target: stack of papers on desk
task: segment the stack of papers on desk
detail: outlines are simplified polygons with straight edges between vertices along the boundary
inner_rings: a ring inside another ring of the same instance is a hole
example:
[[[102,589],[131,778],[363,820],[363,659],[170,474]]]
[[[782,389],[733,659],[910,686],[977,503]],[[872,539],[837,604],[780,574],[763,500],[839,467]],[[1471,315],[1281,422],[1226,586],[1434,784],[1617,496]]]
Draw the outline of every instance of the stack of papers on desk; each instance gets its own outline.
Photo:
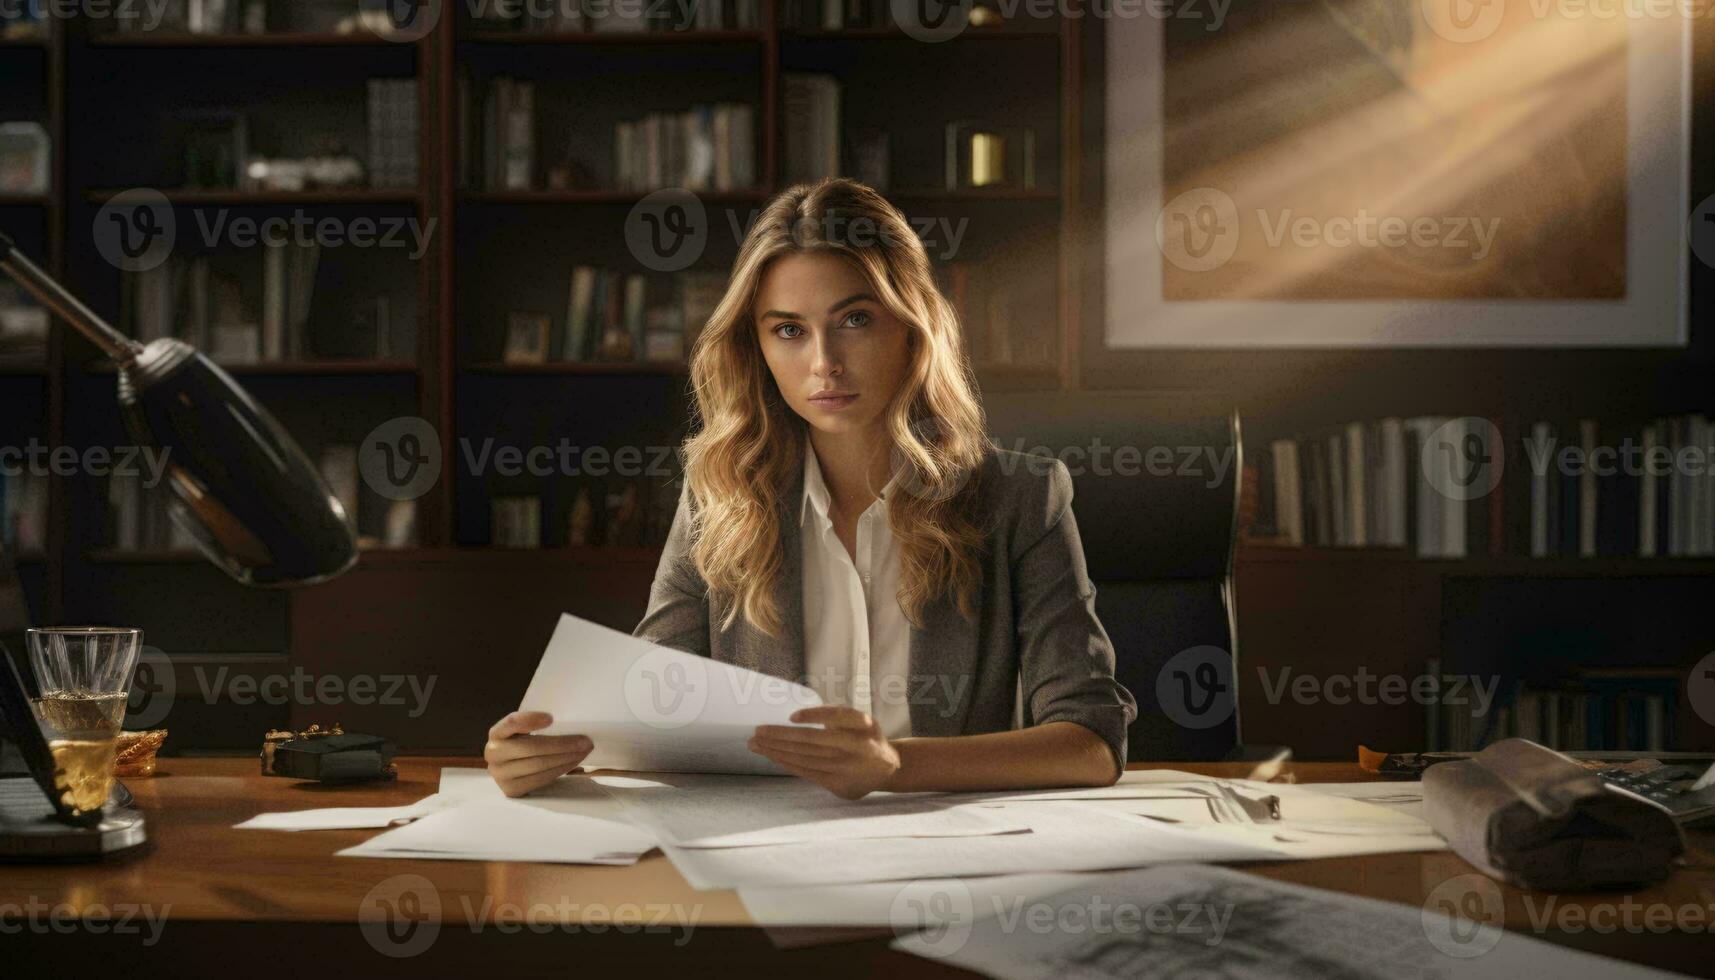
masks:
[[[437,793],[415,803],[397,807],[343,807],[264,813],[235,825],[234,829],[256,829],[290,831],[385,828],[397,823],[413,820],[433,812],[450,802]]]
[[[440,811],[338,853],[342,856],[608,864],[632,864],[656,845],[652,835],[626,824],[507,801],[499,802],[466,802]]]

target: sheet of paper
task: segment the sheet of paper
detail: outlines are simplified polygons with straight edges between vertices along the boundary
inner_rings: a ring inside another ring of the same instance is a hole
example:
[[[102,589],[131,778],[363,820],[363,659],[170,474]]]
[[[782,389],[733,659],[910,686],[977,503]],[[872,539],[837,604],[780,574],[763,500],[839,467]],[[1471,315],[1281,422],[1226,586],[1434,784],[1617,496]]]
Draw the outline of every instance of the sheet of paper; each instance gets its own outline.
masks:
[[[857,801],[842,800],[821,787],[802,780],[697,774],[664,775],[656,786],[623,786],[602,778],[605,790],[627,808],[633,822],[654,832],[662,842],[688,848],[741,847],[897,837],[965,837],[1025,832],[1029,827],[994,810],[963,806],[958,798],[939,794],[874,794]]]
[[[973,915],[978,918],[1001,913],[1015,900],[1031,901],[1057,893],[1090,878],[1091,874],[1079,872],[985,876],[957,879],[921,879],[907,883],[893,881],[790,888],[742,888],[737,891],[751,917],[762,927],[845,926],[889,928],[901,923],[912,893],[932,894],[939,891],[971,895]]]
[[[1106,870],[1172,861],[1283,860],[1285,852],[1254,840],[1181,829],[1072,802],[1000,804],[1007,818],[1026,823],[1031,833],[949,838],[899,838],[823,841],[765,847],[703,849],[663,845],[664,851],[694,888],[790,887],[908,879],[1041,872]]]
[[[1249,978],[1284,977],[1458,977],[1462,980],[1512,980],[1527,976],[1629,980],[1668,976],[1636,965],[1588,954],[1489,925],[1432,916],[1422,908],[1285,883],[1222,868],[1191,864],[1145,869],[1095,878],[1045,899],[1025,900],[999,915],[977,918],[963,892],[924,890],[906,894],[902,903],[924,928],[894,941],[895,948],[1004,980],[1062,980],[1069,977],[1123,977],[1129,980],[1171,980],[1186,976]]]
[[[631,864],[656,845],[651,834],[621,823],[502,800],[498,802],[473,801],[460,803],[378,836],[358,846],[338,852],[340,856],[403,857],[607,864]]]
[[[544,734],[585,734],[595,743],[584,768],[671,772],[704,772],[785,775],[775,763],[750,751],[745,745],[759,724],[786,725],[792,711],[822,703],[818,695],[802,685],[659,645],[576,617],[562,614],[519,709],[545,711],[555,718]]]
[[[342,807],[263,813],[235,825],[234,829],[256,829],[290,831],[385,828],[399,822],[412,820],[433,812],[450,802],[437,793],[412,804],[395,807]]]
[[[604,789],[604,784],[628,787],[659,786],[664,784],[634,777],[577,773],[563,776],[550,785],[512,802],[558,812],[592,817],[624,823],[631,823],[630,813]],[[444,767],[441,771],[439,795],[453,801],[504,801],[508,799],[490,777],[486,768]]]
[[[1374,781],[1357,783],[1310,783],[1298,784],[1302,789],[1315,793],[1362,801],[1385,807],[1421,820],[1425,820],[1422,785],[1419,781]]]

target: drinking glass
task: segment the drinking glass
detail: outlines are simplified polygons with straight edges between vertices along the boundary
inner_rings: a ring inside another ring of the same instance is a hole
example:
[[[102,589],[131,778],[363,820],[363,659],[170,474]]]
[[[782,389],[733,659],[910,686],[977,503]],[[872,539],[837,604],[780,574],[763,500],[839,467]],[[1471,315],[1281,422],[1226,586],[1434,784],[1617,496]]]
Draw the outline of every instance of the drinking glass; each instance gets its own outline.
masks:
[[[141,648],[142,630],[116,627],[31,628],[25,634],[40,696],[32,699],[32,707],[54,758],[56,787],[78,813],[99,812],[112,790],[118,735],[122,727],[129,691]]]

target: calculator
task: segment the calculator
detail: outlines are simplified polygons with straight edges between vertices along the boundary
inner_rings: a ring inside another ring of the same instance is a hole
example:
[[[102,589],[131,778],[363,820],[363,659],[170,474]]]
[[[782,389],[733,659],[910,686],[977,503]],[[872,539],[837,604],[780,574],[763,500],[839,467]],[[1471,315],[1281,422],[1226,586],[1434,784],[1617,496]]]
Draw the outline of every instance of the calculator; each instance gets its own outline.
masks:
[[[1645,768],[1633,765],[1605,767],[1597,770],[1598,777],[1612,789],[1654,805],[1664,810],[1679,823],[1686,824],[1715,817],[1715,764],[1705,771],[1682,765],[1666,764]]]

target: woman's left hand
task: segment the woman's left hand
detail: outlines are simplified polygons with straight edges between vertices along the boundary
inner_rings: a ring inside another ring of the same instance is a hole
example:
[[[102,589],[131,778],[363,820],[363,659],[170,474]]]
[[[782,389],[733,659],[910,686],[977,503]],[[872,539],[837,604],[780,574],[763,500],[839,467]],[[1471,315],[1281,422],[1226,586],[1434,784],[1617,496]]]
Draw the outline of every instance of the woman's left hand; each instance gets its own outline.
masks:
[[[822,786],[844,799],[855,800],[884,787],[900,768],[900,754],[883,735],[878,725],[870,715],[846,706],[827,705],[799,710],[789,717],[793,723],[824,725],[821,729],[766,725],[758,727],[748,745],[751,750],[775,762],[789,772]]]

